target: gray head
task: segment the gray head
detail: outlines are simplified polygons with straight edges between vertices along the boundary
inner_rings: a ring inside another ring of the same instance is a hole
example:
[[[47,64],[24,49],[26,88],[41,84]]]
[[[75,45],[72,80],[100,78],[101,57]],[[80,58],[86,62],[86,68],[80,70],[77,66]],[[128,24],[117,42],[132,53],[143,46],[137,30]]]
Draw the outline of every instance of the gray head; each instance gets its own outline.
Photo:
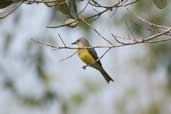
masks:
[[[90,45],[87,39],[83,37],[80,38],[71,44],[75,44],[79,46],[77,47],[89,47]]]

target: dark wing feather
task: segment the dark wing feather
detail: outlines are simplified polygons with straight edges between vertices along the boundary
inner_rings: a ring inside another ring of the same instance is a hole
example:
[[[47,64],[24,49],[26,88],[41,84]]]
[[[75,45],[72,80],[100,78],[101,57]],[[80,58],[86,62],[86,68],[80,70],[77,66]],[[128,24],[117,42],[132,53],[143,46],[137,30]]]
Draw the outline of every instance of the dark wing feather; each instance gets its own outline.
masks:
[[[89,51],[89,52],[93,57],[94,58],[97,60],[98,58],[97,54],[95,50],[96,49],[91,48],[87,50]],[[96,62],[101,66],[102,66],[100,61],[100,60]]]

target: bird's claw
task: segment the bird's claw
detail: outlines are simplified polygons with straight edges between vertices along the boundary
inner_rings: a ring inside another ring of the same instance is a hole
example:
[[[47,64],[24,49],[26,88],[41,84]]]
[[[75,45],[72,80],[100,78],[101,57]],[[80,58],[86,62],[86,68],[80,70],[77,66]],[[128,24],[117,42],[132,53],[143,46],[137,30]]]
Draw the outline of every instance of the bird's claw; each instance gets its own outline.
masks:
[[[81,67],[84,69],[85,70],[87,66],[85,65]]]

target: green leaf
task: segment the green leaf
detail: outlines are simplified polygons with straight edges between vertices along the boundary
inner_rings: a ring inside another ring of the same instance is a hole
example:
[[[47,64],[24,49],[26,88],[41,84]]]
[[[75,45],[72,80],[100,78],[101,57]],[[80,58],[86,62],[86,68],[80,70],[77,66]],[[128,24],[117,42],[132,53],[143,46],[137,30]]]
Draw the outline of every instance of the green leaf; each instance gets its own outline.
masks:
[[[57,4],[56,1],[52,0],[43,0],[44,4],[48,6],[49,7],[53,7]]]
[[[78,25],[79,21],[75,19],[70,18],[65,21],[65,25],[68,25],[70,27],[76,27]]]
[[[76,93],[72,95],[71,98],[71,102],[75,104],[75,105],[79,105],[83,102],[84,98],[83,94],[81,93]]]
[[[7,7],[13,3],[12,1],[0,1],[0,9],[6,8]]]
[[[55,0],[43,0],[44,3],[49,7],[55,7],[56,9],[64,14],[69,14],[69,8],[67,3],[66,0],[59,0],[53,1]]]
[[[68,5],[66,2],[66,0],[57,0],[57,2],[56,6],[57,10],[58,10],[64,14],[68,14],[67,15],[70,13]]]
[[[161,9],[165,8],[167,4],[167,1],[165,0],[153,0],[156,6]]]

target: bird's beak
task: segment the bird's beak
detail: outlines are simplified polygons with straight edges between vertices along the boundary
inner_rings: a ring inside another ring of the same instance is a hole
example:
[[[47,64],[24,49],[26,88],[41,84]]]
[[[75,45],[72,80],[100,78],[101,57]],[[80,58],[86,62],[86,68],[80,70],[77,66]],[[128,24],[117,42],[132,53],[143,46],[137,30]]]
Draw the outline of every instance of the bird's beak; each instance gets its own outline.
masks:
[[[76,41],[71,44],[74,45],[78,43]]]

